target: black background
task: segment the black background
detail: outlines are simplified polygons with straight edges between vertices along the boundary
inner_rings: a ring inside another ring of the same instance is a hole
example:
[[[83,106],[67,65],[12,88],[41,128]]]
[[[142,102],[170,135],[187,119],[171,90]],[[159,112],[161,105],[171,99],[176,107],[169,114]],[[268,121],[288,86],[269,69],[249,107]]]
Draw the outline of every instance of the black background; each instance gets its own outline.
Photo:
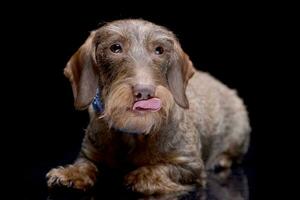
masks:
[[[253,130],[250,149],[246,157],[244,164],[247,169],[251,199],[258,199],[266,188],[260,187],[261,181],[270,177],[272,167],[264,167],[265,163],[271,164],[275,159],[270,149],[277,146],[278,134],[274,131],[267,131],[268,125],[273,122],[266,114],[273,104],[266,99],[273,89],[271,77],[275,75],[277,69],[269,59],[261,59],[268,57],[269,39],[266,31],[273,22],[269,17],[264,17],[265,9],[258,5],[209,5],[194,5],[181,2],[163,5],[159,2],[139,2],[139,7],[135,8],[134,4],[113,2],[109,4],[101,2],[97,4],[87,3],[67,5],[53,4],[26,5],[19,5],[3,18],[10,18],[6,22],[7,27],[3,33],[13,37],[7,51],[14,52],[5,58],[11,65],[10,69],[15,74],[7,92],[8,96],[17,95],[12,106],[7,108],[17,109],[10,118],[9,128],[13,130],[13,141],[19,148],[16,153],[12,152],[13,156],[8,156],[16,162],[17,171],[21,171],[21,176],[23,196],[29,199],[37,198],[46,199],[47,193],[44,176],[47,171],[53,167],[71,163],[78,153],[85,128],[88,123],[88,113],[75,111],[73,104],[73,98],[69,82],[63,75],[63,69],[69,58],[81,45],[92,30],[98,27],[103,22],[126,18],[142,18],[167,27],[173,31],[178,37],[184,50],[190,57],[197,69],[209,72],[231,88],[235,88],[243,99],[248,109]]]

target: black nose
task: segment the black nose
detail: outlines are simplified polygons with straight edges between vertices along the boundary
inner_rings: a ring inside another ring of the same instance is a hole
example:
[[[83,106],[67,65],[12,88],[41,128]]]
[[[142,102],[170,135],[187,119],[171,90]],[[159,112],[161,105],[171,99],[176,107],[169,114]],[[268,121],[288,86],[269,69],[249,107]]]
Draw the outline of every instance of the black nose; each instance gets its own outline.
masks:
[[[136,84],[135,86],[134,84],[133,90],[134,96],[136,101],[142,100],[146,100],[154,97],[155,91],[155,87],[151,85]]]

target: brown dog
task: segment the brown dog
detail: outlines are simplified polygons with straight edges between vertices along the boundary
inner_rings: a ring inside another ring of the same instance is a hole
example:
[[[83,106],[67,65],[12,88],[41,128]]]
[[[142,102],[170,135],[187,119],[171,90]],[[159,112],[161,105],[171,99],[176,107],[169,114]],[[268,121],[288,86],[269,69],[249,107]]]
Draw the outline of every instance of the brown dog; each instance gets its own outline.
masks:
[[[119,20],[107,24],[92,32],[86,41],[72,57],[68,63],[64,72],[71,82],[76,108],[81,110],[89,108],[90,118],[90,123],[87,129],[80,154],[74,164],[53,169],[47,174],[49,187],[60,185],[85,190],[93,186],[101,172],[101,166],[105,166],[125,172],[124,184],[136,192],[147,194],[155,194],[186,190],[190,189],[192,184],[204,184],[205,169],[212,170],[218,167],[229,168],[233,161],[239,161],[248,149],[250,128],[246,109],[234,90],[231,90],[208,74],[195,70],[192,63],[182,49],[174,34],[165,28],[143,20]],[[104,105],[98,109],[93,107],[97,90],[99,90],[99,101]]]

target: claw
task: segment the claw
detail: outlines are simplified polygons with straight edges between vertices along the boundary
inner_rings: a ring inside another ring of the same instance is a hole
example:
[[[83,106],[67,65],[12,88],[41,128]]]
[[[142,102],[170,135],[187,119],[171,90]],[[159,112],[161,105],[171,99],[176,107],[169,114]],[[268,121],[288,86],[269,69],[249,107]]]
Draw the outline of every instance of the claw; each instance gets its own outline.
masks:
[[[74,185],[75,184],[71,181],[68,182],[68,187],[73,187]]]
[[[55,183],[55,177],[49,177],[47,182],[49,187],[52,187]]]

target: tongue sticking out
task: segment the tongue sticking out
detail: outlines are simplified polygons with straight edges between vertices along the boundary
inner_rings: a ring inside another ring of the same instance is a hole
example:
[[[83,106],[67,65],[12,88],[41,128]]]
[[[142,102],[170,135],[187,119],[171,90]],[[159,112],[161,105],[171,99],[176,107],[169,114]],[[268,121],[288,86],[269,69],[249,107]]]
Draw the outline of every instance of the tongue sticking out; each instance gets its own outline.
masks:
[[[148,111],[155,112],[159,110],[160,110],[161,106],[161,100],[157,98],[150,98],[152,99],[145,100],[141,100],[134,103],[133,108],[134,111]]]

